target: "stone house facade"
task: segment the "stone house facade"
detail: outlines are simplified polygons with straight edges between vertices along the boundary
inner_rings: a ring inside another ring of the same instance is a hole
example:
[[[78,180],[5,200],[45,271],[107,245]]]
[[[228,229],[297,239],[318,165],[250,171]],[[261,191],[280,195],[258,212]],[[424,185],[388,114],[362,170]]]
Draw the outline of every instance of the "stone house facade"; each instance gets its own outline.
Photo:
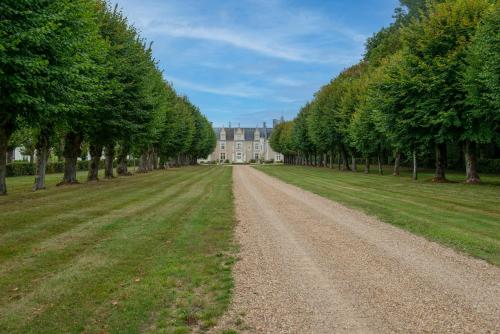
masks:
[[[272,128],[267,128],[265,122],[261,128],[243,128],[238,126],[237,128],[227,127],[214,128],[217,138],[217,144],[215,150],[206,160],[216,162],[223,162],[228,161],[232,163],[248,163],[253,160],[257,161],[268,161],[272,160],[276,162],[281,162],[283,158],[281,154],[273,151],[269,143],[269,139],[272,132]],[[273,121],[275,126],[278,121]]]

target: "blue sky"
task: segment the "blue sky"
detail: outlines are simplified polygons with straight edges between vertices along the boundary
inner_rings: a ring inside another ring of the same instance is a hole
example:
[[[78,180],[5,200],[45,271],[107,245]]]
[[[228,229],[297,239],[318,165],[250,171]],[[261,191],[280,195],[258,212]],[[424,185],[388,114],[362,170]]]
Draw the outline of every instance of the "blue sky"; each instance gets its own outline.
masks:
[[[394,8],[398,5],[398,0],[353,0],[349,1],[331,0],[317,1],[239,0],[115,0],[146,39],[154,42],[154,53],[165,73],[165,78],[173,84],[178,93],[187,95],[216,126],[232,124],[252,127],[282,116],[291,120],[305,102],[312,99],[314,92],[327,83],[343,69],[357,62],[362,57],[365,39],[391,22]]]

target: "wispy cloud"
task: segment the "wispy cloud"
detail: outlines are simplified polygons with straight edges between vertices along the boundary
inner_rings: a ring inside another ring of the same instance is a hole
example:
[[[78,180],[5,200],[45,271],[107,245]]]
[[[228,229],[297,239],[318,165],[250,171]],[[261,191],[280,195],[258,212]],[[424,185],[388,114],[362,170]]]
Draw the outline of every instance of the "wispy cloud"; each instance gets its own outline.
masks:
[[[240,0],[236,1],[205,0],[110,0],[121,4],[131,22],[135,24],[145,38],[155,41],[154,52],[167,77],[181,93],[189,94],[191,100],[215,122],[244,122],[250,124],[282,116],[292,117],[317,89],[346,67],[357,62],[362,56],[365,38],[379,27],[387,24],[397,0],[335,1]],[[371,12],[370,8],[384,9],[384,19],[378,14]]]
[[[300,80],[295,79],[283,76],[279,76],[281,77],[276,77],[270,80],[274,83],[278,85],[284,86],[295,87],[299,87],[304,85],[304,82]]]
[[[240,48],[248,50],[267,56],[290,61],[311,62],[328,62],[332,59],[315,59],[307,56],[303,50],[293,48],[277,44],[273,46],[271,42],[264,39],[246,35],[244,32],[237,32],[231,29],[206,27],[197,27],[186,25],[178,25],[164,24],[149,28],[149,32],[180,38],[188,38],[213,41],[224,43]]]
[[[206,85],[182,79],[170,76],[166,79],[171,81],[175,87],[206,93],[223,96],[239,97],[244,98],[250,98],[261,97],[269,94],[272,92],[268,89],[256,87],[244,82],[240,82],[229,85],[219,86],[213,84],[209,85]]]

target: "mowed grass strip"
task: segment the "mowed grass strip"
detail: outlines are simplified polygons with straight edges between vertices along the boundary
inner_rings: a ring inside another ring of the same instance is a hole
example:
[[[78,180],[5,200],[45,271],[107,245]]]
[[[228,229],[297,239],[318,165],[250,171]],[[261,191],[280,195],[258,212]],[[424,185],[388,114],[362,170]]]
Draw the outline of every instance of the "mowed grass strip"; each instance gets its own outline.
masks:
[[[464,175],[451,172],[448,176],[452,183],[431,183],[432,173],[420,173],[418,182],[412,181],[408,171],[404,171],[400,177],[391,176],[389,167],[384,175],[344,172],[323,168],[316,168],[297,166],[263,166],[258,168],[270,175],[319,195],[363,211],[383,221],[403,228],[411,232],[452,247],[466,253],[486,260],[496,265],[500,265],[500,176],[490,175],[482,175],[483,185],[469,185],[463,183]]]
[[[189,167],[85,184],[58,188],[51,186],[48,191],[33,193],[28,191],[33,178],[9,178],[10,195],[0,199],[0,333],[187,333],[195,329],[203,331],[213,325],[229,304],[233,284],[231,274],[235,248],[232,238],[235,219],[233,202],[231,168],[217,167]],[[60,175],[50,175],[48,185],[54,184]]]

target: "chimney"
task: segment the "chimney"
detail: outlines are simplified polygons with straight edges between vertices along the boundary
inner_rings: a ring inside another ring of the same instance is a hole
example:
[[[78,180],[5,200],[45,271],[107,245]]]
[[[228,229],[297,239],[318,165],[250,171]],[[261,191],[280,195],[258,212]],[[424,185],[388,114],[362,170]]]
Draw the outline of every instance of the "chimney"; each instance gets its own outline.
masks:
[[[229,129],[231,129],[231,122],[229,122]]]

